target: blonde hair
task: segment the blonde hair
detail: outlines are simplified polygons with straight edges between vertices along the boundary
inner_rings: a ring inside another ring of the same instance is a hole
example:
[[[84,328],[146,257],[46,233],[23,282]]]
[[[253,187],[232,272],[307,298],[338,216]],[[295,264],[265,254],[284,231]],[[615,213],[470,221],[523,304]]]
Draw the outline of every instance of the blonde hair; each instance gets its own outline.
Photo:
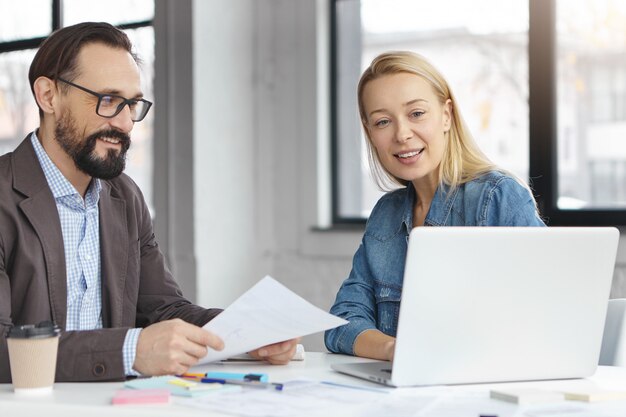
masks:
[[[363,93],[365,86],[371,81],[386,75],[401,73],[409,73],[419,76],[431,86],[442,106],[447,100],[451,100],[451,126],[447,136],[447,141],[439,170],[439,181],[448,185],[451,190],[490,171],[496,170],[506,172],[500,169],[488,159],[486,155],[479,149],[462,117],[455,98],[447,82],[441,73],[421,55],[406,51],[393,51],[384,53],[376,57],[362,75],[358,85],[358,105],[361,120],[367,140],[368,159],[374,180],[381,190],[387,191],[400,185],[405,187],[408,182],[393,175],[383,166],[369,135],[367,125],[367,115],[364,108]]]

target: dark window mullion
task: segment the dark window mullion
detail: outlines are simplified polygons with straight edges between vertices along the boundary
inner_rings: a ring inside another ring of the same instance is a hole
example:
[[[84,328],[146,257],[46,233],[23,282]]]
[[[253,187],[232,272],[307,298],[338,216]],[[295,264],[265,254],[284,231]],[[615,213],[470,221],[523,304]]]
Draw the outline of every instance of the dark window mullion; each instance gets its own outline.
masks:
[[[52,0],[52,31],[56,30],[63,27],[63,0]]]
[[[20,51],[20,50],[35,49],[39,47],[42,42],[47,38],[45,37],[37,37],[39,38],[23,39],[14,41],[2,42],[0,44],[0,53]]]
[[[557,133],[556,122],[556,88],[555,55],[556,36],[555,23],[556,19],[555,0],[529,0],[529,40],[528,44],[529,78],[529,180],[535,194],[541,213],[550,220],[553,216],[553,209],[556,205],[556,137]]]

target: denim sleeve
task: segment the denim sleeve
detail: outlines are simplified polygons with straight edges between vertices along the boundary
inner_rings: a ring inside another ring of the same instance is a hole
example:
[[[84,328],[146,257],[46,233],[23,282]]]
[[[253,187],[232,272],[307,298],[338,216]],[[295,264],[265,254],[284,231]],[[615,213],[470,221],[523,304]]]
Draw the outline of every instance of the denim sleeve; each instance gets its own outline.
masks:
[[[509,177],[502,177],[489,192],[488,197],[484,201],[482,219],[481,223],[485,226],[536,226],[541,227],[545,225],[538,212],[535,201],[532,196],[530,190],[524,187],[514,179]]]
[[[126,335],[123,346],[123,359],[125,375],[128,376],[140,376],[141,374],[133,369],[136,353],[136,349],[139,336],[142,329],[138,328],[129,329]]]
[[[346,325],[326,331],[325,336],[325,344],[328,350],[334,353],[341,353],[354,355],[354,343],[357,337],[364,331],[370,329],[376,329],[376,305],[372,278],[366,259],[364,243],[362,242],[353,259],[353,266],[349,276],[343,283],[337,294],[336,301],[329,312],[350,322]]]

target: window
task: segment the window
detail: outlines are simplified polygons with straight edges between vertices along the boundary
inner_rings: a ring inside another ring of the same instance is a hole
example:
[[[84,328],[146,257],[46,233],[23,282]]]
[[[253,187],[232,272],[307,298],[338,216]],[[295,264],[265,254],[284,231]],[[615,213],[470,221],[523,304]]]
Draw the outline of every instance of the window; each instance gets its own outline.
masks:
[[[335,163],[334,210],[334,222],[360,222],[366,217],[381,194],[370,177],[365,145],[357,110],[356,89],[360,75],[376,55],[389,50],[411,50],[424,56],[443,72],[459,101],[461,111],[482,150],[495,162],[524,178],[528,177],[528,2],[518,0],[479,0],[472,2],[461,0],[448,0],[436,2],[420,2],[408,0],[337,0],[334,4],[334,69],[336,110],[334,114]],[[500,18],[494,19],[492,14],[486,14],[484,10],[490,10]]]
[[[531,0],[530,78],[531,150],[537,157],[531,164],[531,175],[535,176],[534,187],[543,213],[552,225],[626,225],[626,4],[619,0],[581,0],[571,1],[555,0],[547,1]]]
[[[626,3],[619,0],[565,0],[499,0],[420,2],[405,0],[334,0],[332,9],[333,51],[332,63],[333,223],[362,223],[381,194],[370,177],[356,102],[356,86],[361,73],[375,55],[386,50],[412,50],[425,56],[443,72],[457,96],[462,113],[480,147],[494,162],[524,178],[529,178],[542,212],[550,224],[593,225],[626,223],[626,23]]]
[[[28,81],[28,71],[32,60],[40,43],[55,29],[84,21],[105,21],[118,26],[126,31],[142,61],[141,68],[144,94],[148,99],[154,96],[153,89],[154,67],[154,31],[152,27],[152,21],[154,14],[154,0],[113,0],[103,3],[86,2],[75,0],[0,0],[0,155],[9,152],[16,148],[26,135],[37,127],[39,123],[38,110],[31,93]],[[153,205],[152,180],[152,157],[154,113],[152,110],[141,123],[136,124],[132,134],[133,143],[128,154],[126,173],[132,177],[140,186],[151,209]],[[118,13],[123,9],[124,14]]]

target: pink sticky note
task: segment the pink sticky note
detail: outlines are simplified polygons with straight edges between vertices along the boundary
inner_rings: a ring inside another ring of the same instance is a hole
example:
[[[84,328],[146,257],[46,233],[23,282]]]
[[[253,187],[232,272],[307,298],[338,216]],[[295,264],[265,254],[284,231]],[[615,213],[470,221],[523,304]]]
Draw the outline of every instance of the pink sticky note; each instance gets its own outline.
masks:
[[[124,389],[116,391],[116,392],[112,400],[112,405],[146,404],[167,404],[170,400],[170,391],[166,389]]]

